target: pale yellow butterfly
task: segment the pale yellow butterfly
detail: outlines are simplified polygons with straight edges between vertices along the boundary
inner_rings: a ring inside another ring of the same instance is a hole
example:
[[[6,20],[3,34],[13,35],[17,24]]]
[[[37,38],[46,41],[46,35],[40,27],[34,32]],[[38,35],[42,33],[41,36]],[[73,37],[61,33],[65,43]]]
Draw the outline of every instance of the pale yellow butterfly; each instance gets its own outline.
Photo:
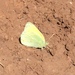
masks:
[[[36,26],[30,22],[27,22],[25,26],[24,30],[21,35],[20,38],[21,43],[26,46],[30,47],[41,48],[46,47],[47,43],[48,44],[45,40],[44,36],[43,35],[38,29],[37,27],[36,29]]]

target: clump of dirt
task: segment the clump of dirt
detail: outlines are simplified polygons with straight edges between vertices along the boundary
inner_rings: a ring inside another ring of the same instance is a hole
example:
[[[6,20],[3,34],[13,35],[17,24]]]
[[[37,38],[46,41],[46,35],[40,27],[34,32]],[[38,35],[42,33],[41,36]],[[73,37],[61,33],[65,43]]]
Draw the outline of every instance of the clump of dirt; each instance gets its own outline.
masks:
[[[0,2],[0,75],[75,75],[75,54],[75,17],[75,1],[73,0],[36,0],[6,0],[8,1],[3,0],[1,1]],[[31,48],[21,45],[19,41],[19,38],[23,30],[25,25],[27,21],[29,21],[35,24],[43,34],[44,35],[46,40],[49,44],[47,47],[42,50],[34,48]],[[54,35],[51,39],[50,37],[54,34]]]

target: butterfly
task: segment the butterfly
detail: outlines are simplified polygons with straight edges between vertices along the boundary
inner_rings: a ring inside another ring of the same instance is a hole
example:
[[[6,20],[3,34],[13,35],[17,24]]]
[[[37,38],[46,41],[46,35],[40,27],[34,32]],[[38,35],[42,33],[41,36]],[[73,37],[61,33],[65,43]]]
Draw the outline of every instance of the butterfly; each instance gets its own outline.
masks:
[[[47,43],[48,44],[45,40],[45,39],[43,35],[33,23],[29,22],[27,22],[25,26],[24,30],[21,35],[20,38],[20,40],[21,44],[22,44],[29,47],[42,48],[46,47]]]

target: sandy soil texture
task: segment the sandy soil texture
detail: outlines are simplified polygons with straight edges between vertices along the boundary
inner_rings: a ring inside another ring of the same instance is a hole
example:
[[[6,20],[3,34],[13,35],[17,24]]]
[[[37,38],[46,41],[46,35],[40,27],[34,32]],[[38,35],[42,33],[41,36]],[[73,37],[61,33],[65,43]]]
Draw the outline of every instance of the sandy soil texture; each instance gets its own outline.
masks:
[[[75,75],[75,0],[0,0],[0,75]],[[38,29],[42,32],[45,37],[46,41],[49,43],[47,47],[42,50],[34,48],[31,48],[21,45],[19,41],[19,38],[23,30],[25,25],[27,21],[29,21],[35,24]],[[54,34],[55,34],[51,39],[50,37]]]

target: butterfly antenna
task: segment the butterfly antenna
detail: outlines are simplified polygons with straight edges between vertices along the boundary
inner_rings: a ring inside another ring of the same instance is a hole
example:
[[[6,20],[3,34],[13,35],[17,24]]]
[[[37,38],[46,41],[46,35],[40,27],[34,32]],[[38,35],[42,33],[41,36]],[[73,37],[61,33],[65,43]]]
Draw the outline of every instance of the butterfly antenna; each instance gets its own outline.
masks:
[[[50,38],[48,39],[50,40],[55,34],[52,34]]]

